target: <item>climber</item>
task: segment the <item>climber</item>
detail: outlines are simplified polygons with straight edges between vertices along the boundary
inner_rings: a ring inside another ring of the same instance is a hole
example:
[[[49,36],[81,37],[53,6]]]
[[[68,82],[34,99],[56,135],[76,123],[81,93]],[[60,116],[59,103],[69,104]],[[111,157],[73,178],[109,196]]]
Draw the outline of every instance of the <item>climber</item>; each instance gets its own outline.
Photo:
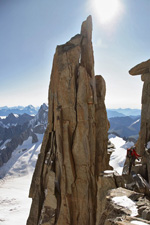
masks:
[[[127,156],[129,159],[129,174],[130,174],[132,166],[132,165],[135,166],[135,162],[136,158],[138,161],[140,156],[141,157],[136,151],[136,147],[135,146],[131,146],[133,147],[127,149]]]

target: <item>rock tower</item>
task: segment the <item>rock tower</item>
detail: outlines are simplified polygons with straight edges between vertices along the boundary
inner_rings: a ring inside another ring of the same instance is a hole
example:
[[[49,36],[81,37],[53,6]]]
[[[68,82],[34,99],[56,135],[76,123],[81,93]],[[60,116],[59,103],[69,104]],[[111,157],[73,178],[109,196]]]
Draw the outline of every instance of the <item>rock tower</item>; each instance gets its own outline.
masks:
[[[92,19],[90,15],[83,23],[81,29],[81,34],[78,34],[65,44],[57,47],[54,57],[49,90],[49,113],[48,126],[45,134],[32,181],[29,195],[32,199],[32,204],[27,224],[28,225],[96,225],[97,211],[98,206],[97,197],[98,189],[97,184],[99,173],[109,167],[108,163],[109,159],[107,152],[107,143],[108,139],[107,135],[108,127],[108,123],[106,110],[104,102],[106,89],[104,79],[100,76],[94,76],[94,62],[92,42]]]
[[[149,148],[150,148],[150,59],[146,61],[139,64],[132,68],[129,72],[132,75],[141,75],[141,80],[144,82],[142,96],[142,102],[141,121],[141,125],[138,142],[137,143],[137,149],[139,153],[142,157],[142,162],[144,167],[145,165],[145,169],[144,174],[147,174],[148,177],[145,178],[149,181],[150,184],[150,150],[146,149]]]

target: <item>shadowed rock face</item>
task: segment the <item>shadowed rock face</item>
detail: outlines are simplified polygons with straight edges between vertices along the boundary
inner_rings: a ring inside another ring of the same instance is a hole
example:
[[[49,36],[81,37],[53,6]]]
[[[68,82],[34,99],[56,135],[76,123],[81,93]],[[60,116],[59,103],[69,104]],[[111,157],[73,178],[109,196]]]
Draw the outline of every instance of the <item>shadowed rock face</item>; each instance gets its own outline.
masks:
[[[92,20],[90,15],[83,23],[81,29],[81,34],[78,34],[65,44],[57,47],[54,57],[49,90],[49,124],[45,133],[40,154],[39,155],[32,182],[29,196],[33,199],[29,217],[26,225],[50,225],[54,224],[61,225],[96,225],[97,211],[98,206],[97,199],[97,191],[98,193],[97,182],[99,173],[103,170],[108,169],[107,141],[108,121],[104,102],[106,89],[104,79],[100,76],[94,76],[94,63],[92,43],[91,41],[92,35]]]

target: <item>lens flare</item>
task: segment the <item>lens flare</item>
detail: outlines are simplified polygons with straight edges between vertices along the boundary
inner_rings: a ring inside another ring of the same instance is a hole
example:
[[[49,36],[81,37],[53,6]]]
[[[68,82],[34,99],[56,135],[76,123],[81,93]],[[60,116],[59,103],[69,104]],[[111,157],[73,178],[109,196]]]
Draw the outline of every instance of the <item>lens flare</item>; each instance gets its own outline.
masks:
[[[93,11],[95,14],[97,18],[101,24],[105,24],[110,23],[115,21],[121,13],[122,11],[122,5],[120,1],[121,0],[91,0],[91,4]]]

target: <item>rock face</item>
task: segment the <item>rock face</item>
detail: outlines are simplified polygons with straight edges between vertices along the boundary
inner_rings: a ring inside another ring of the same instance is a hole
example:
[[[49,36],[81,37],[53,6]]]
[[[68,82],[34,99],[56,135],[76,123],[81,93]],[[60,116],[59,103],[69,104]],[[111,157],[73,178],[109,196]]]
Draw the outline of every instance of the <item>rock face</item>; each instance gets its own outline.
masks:
[[[108,121],[104,102],[106,89],[104,79],[100,76],[94,76],[94,61],[92,43],[92,20],[90,15],[83,23],[81,29],[81,33],[75,36],[65,44],[57,47],[54,57],[49,90],[49,124],[46,130],[41,150],[34,173],[29,196],[33,199],[29,217],[26,225],[50,225],[54,224],[61,225],[96,225],[97,211],[98,206],[97,199],[98,189],[97,185],[98,176],[101,171],[109,168],[108,162],[109,160],[107,153],[107,141]]]

